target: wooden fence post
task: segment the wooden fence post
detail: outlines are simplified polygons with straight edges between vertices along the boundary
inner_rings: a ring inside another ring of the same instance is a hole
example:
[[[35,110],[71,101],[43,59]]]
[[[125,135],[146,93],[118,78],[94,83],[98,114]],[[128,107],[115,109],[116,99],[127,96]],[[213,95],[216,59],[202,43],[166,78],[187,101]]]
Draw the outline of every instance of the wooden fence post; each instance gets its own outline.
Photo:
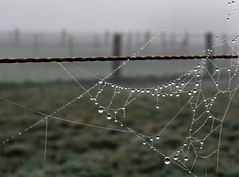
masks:
[[[205,39],[206,37],[206,54],[209,55],[209,60],[207,62],[207,69],[210,74],[213,74],[214,70],[213,60],[210,60],[210,56],[213,55],[213,49],[212,51],[213,41],[213,34],[211,33],[207,33]]]
[[[133,52],[132,48],[133,48],[132,40],[133,34],[130,32],[128,32],[127,37],[127,54],[128,56],[132,55],[132,50]]]
[[[39,51],[39,38],[38,34],[34,34],[33,37],[33,43],[34,55],[37,56]]]
[[[121,42],[122,38],[121,34],[117,33],[115,35],[114,33],[113,42],[113,56],[119,56],[121,55],[122,41]],[[121,62],[119,61],[113,61],[112,66],[112,71],[116,70],[113,74],[113,78],[116,79],[120,78],[121,73],[121,69],[116,69],[120,66]]]
[[[68,39],[68,56],[73,57],[74,55],[74,41],[72,36],[69,36]]]
[[[19,29],[15,29],[14,32],[14,45],[15,47],[19,47],[20,46],[20,42],[21,38],[20,40],[21,36],[20,31]]]
[[[66,30],[64,29],[62,29],[61,34],[61,42],[62,46],[65,46],[67,43],[67,39],[68,35]]]
[[[223,46],[223,53],[224,55],[228,54],[228,43],[225,43]],[[222,39],[223,41],[221,42],[226,42],[227,40],[227,35],[225,34],[223,34]]]

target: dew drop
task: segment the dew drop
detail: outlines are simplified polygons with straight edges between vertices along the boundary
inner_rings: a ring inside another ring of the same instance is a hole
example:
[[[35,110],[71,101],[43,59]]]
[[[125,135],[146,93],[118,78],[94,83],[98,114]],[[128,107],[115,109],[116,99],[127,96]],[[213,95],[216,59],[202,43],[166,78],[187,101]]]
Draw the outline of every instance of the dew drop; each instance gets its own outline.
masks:
[[[176,161],[178,160],[178,155],[176,155],[172,158]]]
[[[107,114],[107,119],[109,120],[113,119],[112,118],[111,114]]]
[[[157,137],[156,135],[156,140],[159,140],[160,138],[159,134]]]
[[[164,162],[167,166],[168,165],[170,164],[170,158],[169,157],[165,157]]]
[[[184,161],[188,161],[189,160],[188,156],[185,156],[184,159]]]
[[[100,106],[98,109],[98,111],[100,114],[103,113],[104,110],[103,107]]]

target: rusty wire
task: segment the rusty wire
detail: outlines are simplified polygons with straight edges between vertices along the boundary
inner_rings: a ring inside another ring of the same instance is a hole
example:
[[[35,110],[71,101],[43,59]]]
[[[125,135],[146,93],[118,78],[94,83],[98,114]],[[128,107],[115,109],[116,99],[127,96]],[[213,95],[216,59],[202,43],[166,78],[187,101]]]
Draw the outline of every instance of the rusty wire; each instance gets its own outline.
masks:
[[[107,61],[123,61],[128,60],[132,61],[141,60],[189,60],[208,59],[237,59],[239,55],[210,55],[212,56],[204,55],[178,55],[176,56],[119,56],[91,57],[34,57],[14,58],[0,58],[0,63],[39,63],[58,62],[80,62]]]

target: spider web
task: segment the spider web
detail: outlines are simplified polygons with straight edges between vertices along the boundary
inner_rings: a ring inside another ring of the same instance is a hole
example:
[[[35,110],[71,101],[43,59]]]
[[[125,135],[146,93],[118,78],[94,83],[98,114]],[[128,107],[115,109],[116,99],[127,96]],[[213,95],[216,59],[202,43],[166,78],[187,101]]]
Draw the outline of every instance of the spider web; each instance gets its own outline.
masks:
[[[43,175],[47,175],[47,155],[48,133],[49,120],[51,119],[87,126],[94,128],[133,134],[139,141],[139,145],[143,146],[157,155],[164,160],[165,165],[178,167],[178,168],[195,177],[197,176],[197,161],[206,161],[210,158],[216,158],[217,172],[219,168],[220,150],[222,137],[223,125],[226,118],[233,99],[239,87],[239,74],[238,70],[239,60],[231,59],[228,63],[218,62],[212,62],[209,57],[216,47],[226,44],[230,46],[233,54],[238,54],[238,35],[235,35],[232,39],[228,39],[222,43],[214,45],[212,50],[207,51],[208,57],[203,60],[195,67],[179,77],[167,83],[155,85],[152,87],[130,87],[106,81],[110,76],[129,62],[129,60],[125,61],[117,68],[93,86],[87,89],[77,80],[69,69],[61,63],[57,63],[62,69],[84,92],[50,114],[47,114],[3,97],[0,97],[1,100],[10,103],[27,110],[41,115],[44,117],[15,134],[1,141],[0,145],[2,146],[22,135],[25,134],[41,124],[45,124],[45,135],[43,161]],[[154,104],[152,108],[159,112],[163,110],[163,101],[172,98],[185,101],[180,104],[180,109],[172,111],[172,116],[167,118],[167,122],[162,125],[155,133],[150,135],[140,130],[135,129],[127,124],[127,111],[131,109],[131,105],[136,104],[139,97],[149,97],[155,100]],[[118,128],[112,128],[79,122],[55,116],[60,112],[65,110],[74,103],[79,102],[87,96],[92,105],[97,106],[97,110],[100,118],[108,120]],[[182,118],[181,114],[186,108],[190,108],[188,124],[188,128],[182,143],[178,144],[172,149],[165,150],[162,146],[167,139],[172,123]],[[226,95],[225,107],[222,115],[217,115],[213,113],[217,105],[217,101],[222,95]],[[236,1],[229,1],[228,4],[231,7],[225,20],[230,21],[237,8],[238,4]],[[169,24],[168,22],[161,31],[157,33],[132,56],[136,56],[142,51],[157,37],[162,33]],[[210,136],[218,136],[218,141],[214,147],[209,149],[207,145],[211,143]],[[211,63],[215,69],[212,74],[207,68],[207,63]],[[213,88],[213,92],[208,94],[208,88]],[[205,176],[207,176],[207,169],[205,169]],[[78,68],[85,72],[82,68]],[[109,92],[112,95],[108,96]]]

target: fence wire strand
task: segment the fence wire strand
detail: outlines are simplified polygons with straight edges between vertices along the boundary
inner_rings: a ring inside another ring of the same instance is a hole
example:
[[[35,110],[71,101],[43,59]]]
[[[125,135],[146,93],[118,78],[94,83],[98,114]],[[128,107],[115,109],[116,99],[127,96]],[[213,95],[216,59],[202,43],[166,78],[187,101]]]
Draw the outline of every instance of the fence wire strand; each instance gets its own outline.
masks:
[[[0,63],[39,63],[58,62],[93,62],[97,61],[101,62],[108,61],[122,61],[129,60],[133,61],[140,60],[190,60],[209,59],[213,60],[216,59],[237,59],[239,55],[210,55],[212,56],[204,55],[184,55],[166,56],[162,56],[158,55],[156,56],[110,56],[90,57],[34,57],[14,58],[0,58]]]

